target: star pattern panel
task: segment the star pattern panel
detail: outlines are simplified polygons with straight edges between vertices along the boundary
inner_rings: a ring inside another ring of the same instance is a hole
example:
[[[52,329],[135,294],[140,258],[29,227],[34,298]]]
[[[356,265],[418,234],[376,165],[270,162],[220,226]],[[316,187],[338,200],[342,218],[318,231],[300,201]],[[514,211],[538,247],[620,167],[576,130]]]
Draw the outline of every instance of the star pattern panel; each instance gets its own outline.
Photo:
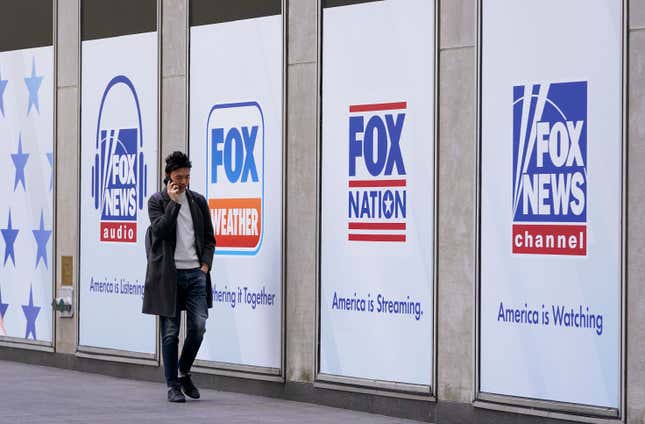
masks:
[[[0,337],[52,342],[52,320],[53,276],[52,272],[54,159],[53,150],[53,46],[0,52],[0,200],[0,300]]]

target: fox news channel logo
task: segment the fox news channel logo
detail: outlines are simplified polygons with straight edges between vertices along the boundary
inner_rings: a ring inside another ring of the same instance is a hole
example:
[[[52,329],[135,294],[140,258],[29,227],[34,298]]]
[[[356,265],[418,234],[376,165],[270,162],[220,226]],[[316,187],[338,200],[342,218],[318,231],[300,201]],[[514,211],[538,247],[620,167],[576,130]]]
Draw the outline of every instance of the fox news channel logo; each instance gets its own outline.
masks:
[[[348,242],[397,242],[404,243],[406,238],[407,190],[406,168],[401,146],[406,116],[407,101],[391,103],[349,105],[349,129],[348,152],[349,163],[348,176]]]
[[[144,198],[147,194],[147,166],[144,161],[141,111],[136,90],[130,79],[122,75],[113,78],[108,84],[102,96],[97,123],[96,144],[97,150],[92,168],[92,194],[95,209],[100,210],[100,241],[133,243],[137,242],[137,214],[143,207]]]
[[[513,209],[512,252],[518,254],[587,255],[587,99],[588,83],[584,81],[514,86],[513,92]]]
[[[216,240],[216,253],[228,255],[256,255],[261,248],[264,225],[264,136],[265,132],[263,112],[259,102],[252,101],[236,103],[218,104],[212,107],[207,120],[206,149],[207,171],[206,182],[208,202]]]

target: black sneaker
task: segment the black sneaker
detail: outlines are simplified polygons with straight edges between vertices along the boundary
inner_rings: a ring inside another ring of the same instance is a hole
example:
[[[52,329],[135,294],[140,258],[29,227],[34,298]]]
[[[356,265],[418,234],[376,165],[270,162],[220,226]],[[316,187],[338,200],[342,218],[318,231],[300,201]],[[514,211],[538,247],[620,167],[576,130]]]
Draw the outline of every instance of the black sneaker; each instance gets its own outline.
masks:
[[[181,388],[186,395],[193,399],[200,399],[200,393],[199,391],[192,382],[190,374],[179,377],[179,381]]]
[[[177,403],[185,402],[186,400],[179,386],[170,386],[168,390],[168,401],[171,402],[179,402]]]

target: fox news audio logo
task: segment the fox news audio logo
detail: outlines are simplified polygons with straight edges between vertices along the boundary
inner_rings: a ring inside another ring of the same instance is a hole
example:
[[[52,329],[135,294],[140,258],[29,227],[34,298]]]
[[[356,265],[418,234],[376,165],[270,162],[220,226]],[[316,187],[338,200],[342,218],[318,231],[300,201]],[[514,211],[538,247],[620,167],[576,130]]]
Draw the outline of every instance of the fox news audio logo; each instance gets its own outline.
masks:
[[[143,209],[144,198],[147,194],[147,166],[144,162],[142,124],[138,96],[132,83],[126,76],[117,76],[109,82],[104,92],[100,106],[97,125],[96,144],[97,151],[92,168],[92,194],[95,209],[100,210],[100,241],[105,242],[120,242],[135,243],[137,239],[137,212]]]
[[[219,104],[212,107],[207,120],[207,159],[207,196],[217,244],[215,253],[233,255],[256,255],[261,246],[263,233],[264,187],[264,121],[262,109],[258,102],[251,102]]]
[[[407,187],[406,172],[401,146],[407,107],[407,102],[353,105],[349,106],[349,129],[348,152],[349,163],[348,194],[348,241],[353,242],[406,242]]]
[[[513,246],[513,253],[525,254],[586,255],[587,247],[587,81],[554,83],[514,86],[513,93]]]

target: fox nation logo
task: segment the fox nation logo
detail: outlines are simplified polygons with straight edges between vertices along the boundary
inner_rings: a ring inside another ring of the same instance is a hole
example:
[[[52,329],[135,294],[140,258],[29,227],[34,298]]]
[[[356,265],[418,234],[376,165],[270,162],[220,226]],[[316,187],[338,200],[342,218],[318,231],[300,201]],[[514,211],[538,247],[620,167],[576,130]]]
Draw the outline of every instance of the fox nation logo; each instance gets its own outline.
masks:
[[[349,129],[348,152],[349,163],[348,176],[348,242],[399,242],[404,243],[406,239],[407,183],[406,171],[401,146],[406,116],[407,102],[353,105],[349,106]]]
[[[551,83],[514,86],[513,92],[513,211],[512,252],[520,254],[587,255],[587,98],[588,82],[575,82]]]
[[[97,151],[92,168],[92,195],[94,206],[100,213],[100,241],[133,243],[137,242],[137,214],[143,207],[144,198],[147,194],[147,166],[144,162],[142,124],[141,114],[138,97],[134,85],[127,77],[120,75],[111,80],[104,91],[99,110],[96,137],[96,147]]]
[[[264,204],[264,118],[261,106],[257,101],[213,105],[209,113],[206,130],[207,190],[208,202],[217,243],[215,253],[230,255],[255,255],[260,250],[263,236]]]

